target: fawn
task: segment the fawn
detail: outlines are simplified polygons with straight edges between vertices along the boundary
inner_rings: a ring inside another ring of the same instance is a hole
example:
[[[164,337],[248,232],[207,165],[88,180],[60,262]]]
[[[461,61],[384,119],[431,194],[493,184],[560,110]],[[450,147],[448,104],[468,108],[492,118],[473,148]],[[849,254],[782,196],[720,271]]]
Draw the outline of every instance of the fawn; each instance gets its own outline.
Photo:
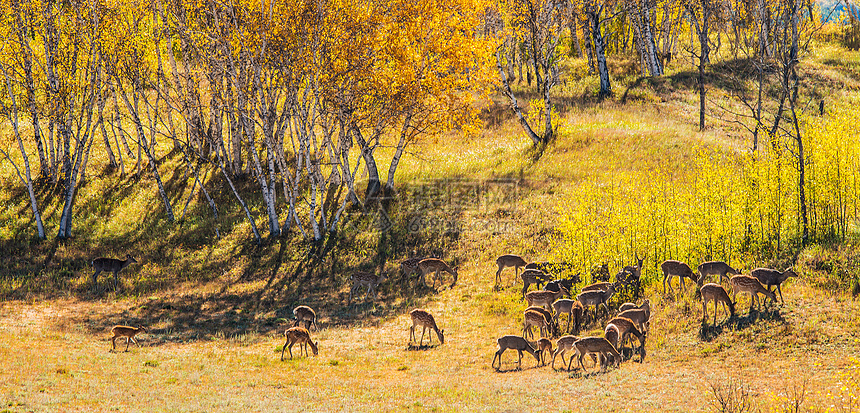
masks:
[[[409,313],[413,324],[410,328],[410,343],[414,343],[415,333],[415,329],[418,325],[422,327],[422,335],[419,344],[419,348],[423,343],[423,338],[426,330],[431,329],[432,330],[429,336],[430,342],[432,344],[432,331],[435,331],[440,342],[440,344],[444,344],[444,330],[439,329],[432,314],[422,309],[414,309]]]
[[[318,343],[311,341],[308,330],[302,327],[291,327],[284,332],[284,335],[288,338],[282,349],[281,361],[283,361],[285,350],[289,349],[290,359],[294,358],[293,357],[291,350],[294,344],[300,344],[302,350],[304,350],[304,355],[308,356],[306,345],[310,345],[314,356],[318,356]]]
[[[138,261],[130,255],[127,255],[126,259],[122,260],[111,258],[106,258],[102,257],[94,259],[91,263],[95,271],[92,276],[92,284],[95,285],[97,281],[97,276],[103,271],[109,271],[113,273],[115,282],[115,290],[117,290],[119,285],[118,278],[118,273],[127,266],[133,263],[137,263]]]
[[[127,345],[125,351],[128,351],[129,341],[133,342],[139,346],[140,346],[134,337],[138,334],[142,332],[146,332],[146,329],[142,326],[135,327],[120,325],[118,325],[113,327],[111,331],[113,335],[112,339],[112,351],[116,350],[115,340],[120,337],[125,337]]]

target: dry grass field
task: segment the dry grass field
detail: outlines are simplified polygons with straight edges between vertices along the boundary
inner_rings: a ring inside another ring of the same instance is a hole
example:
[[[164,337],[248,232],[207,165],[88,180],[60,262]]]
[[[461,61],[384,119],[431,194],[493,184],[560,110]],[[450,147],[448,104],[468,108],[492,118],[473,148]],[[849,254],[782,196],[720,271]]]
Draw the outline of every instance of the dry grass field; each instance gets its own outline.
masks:
[[[155,411],[573,411],[775,411],[860,411],[860,305],[849,291],[826,287],[837,266],[856,276],[860,258],[856,224],[845,243],[816,245],[797,252],[794,262],[802,275],[783,284],[784,305],[768,303],[762,311],[749,312],[749,297],[740,294],[736,318],[729,319],[721,312],[716,326],[702,324],[702,308],[692,287],[677,297],[663,293],[657,267],[644,268],[645,296],[651,300],[653,313],[644,362],[629,360],[602,373],[586,359],[587,373],[540,366],[525,353],[522,370],[516,370],[516,352],[505,352],[500,372],[490,366],[499,336],[522,333],[522,310],[526,307],[511,268],[503,271],[503,288],[494,288],[495,257],[511,252],[548,260],[551,237],[569,193],[588,177],[641,173],[667,163],[688,174],[692,146],[709,146],[741,151],[749,145],[731,123],[715,118],[705,133],[696,130],[694,99],[684,84],[653,89],[630,87],[630,102],[578,103],[566,107],[559,137],[539,157],[507,113],[479,136],[450,135],[417,143],[398,174],[405,195],[426,180],[446,179],[480,183],[518,181],[513,202],[456,205],[438,225],[459,225],[461,231],[406,232],[408,212],[398,215],[391,233],[364,233],[358,226],[323,263],[312,260],[303,241],[288,237],[254,246],[237,207],[224,206],[224,237],[215,240],[204,217],[174,228],[160,223],[149,177],[127,177],[119,184],[92,173],[80,194],[81,216],[76,237],[68,242],[35,242],[28,236],[26,197],[4,184],[0,201],[9,208],[3,213],[0,292],[0,412]],[[441,251],[459,270],[459,282],[436,289],[415,287],[415,279],[401,280],[395,264],[414,248],[426,253]],[[320,356],[280,361],[283,333],[300,303],[317,309],[319,329],[310,333],[319,342]],[[393,277],[381,286],[378,300],[347,303],[349,271],[369,268],[376,248],[387,249],[392,260],[384,269]],[[121,272],[124,288],[119,294],[108,291],[108,276],[90,286],[88,261],[97,255],[134,253],[140,262]],[[408,345],[409,309],[427,308],[445,332],[445,343],[418,348]],[[809,66],[816,76],[843,85],[844,94],[856,93],[859,83],[851,65],[825,64],[825,54]],[[110,329],[114,324],[147,325],[148,331],[138,336],[141,345],[111,353]],[[56,201],[44,207],[49,228],[59,215]],[[580,335],[602,335],[603,322],[590,324]],[[0,177],[11,183],[12,169],[0,162]],[[113,205],[98,205],[100,195],[113,192]],[[569,85],[571,97],[590,84]],[[196,215],[206,216],[206,206],[197,206]],[[229,194],[215,195],[228,206]]]

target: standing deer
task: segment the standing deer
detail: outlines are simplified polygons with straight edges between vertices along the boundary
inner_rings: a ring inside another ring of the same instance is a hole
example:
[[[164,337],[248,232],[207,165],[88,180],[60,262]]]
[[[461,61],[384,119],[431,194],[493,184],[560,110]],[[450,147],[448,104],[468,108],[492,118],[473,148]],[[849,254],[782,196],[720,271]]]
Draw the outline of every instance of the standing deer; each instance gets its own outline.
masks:
[[[502,360],[501,359],[502,354],[508,349],[516,350],[519,356],[518,363],[518,369],[521,369],[521,363],[523,352],[524,351],[532,355],[540,363],[540,357],[537,350],[522,337],[514,335],[507,335],[497,339],[499,349],[495,354],[492,364],[492,367],[496,369],[497,371],[501,369]],[[499,367],[495,368],[495,362],[498,357],[499,363]]]
[[[355,292],[362,287],[368,288],[365,298],[366,301],[372,290],[374,294],[374,300],[377,296],[377,292],[376,290],[379,284],[387,280],[387,276],[383,273],[377,274],[365,272],[357,271],[351,275],[352,286],[348,300],[348,304],[350,303]]]
[[[541,290],[528,292],[525,296],[529,306],[542,306],[550,309],[553,302],[558,299],[564,294],[568,294],[567,290],[562,287],[560,291],[556,292]]]
[[[669,289],[672,290],[671,281],[670,277],[675,276],[679,277],[679,289],[685,290],[684,279],[689,278],[694,281],[697,285],[701,286],[701,278],[696,277],[693,272],[687,264],[674,260],[666,260],[661,265],[661,269],[664,275],[663,281],[664,293],[666,292],[667,279],[668,281]]]
[[[552,354],[553,352],[553,347],[552,343],[549,339],[545,338],[541,338],[537,343],[537,350],[540,356],[540,363],[542,366],[546,364],[546,359],[544,356],[545,353]]]
[[[404,278],[408,280],[409,276],[414,275],[421,275],[421,272],[419,268],[419,262],[425,258],[412,258],[401,261],[400,265],[401,273]]]
[[[616,317],[621,317],[629,319],[634,322],[639,330],[643,332],[647,332],[650,327],[650,315],[646,309],[634,308],[620,312]]]
[[[566,327],[566,331],[569,331],[571,321],[573,321],[575,330],[579,332],[581,328],[582,317],[584,313],[584,308],[581,302],[575,300],[565,299],[560,299],[555,301],[552,305],[556,315],[554,317],[557,325],[560,314],[564,313],[568,314],[568,322]]]
[[[95,271],[92,277],[92,284],[95,285],[97,281],[97,276],[103,271],[109,271],[113,273],[115,281],[115,290],[117,290],[119,285],[118,278],[118,273],[130,264],[139,262],[129,254],[125,260],[121,260],[112,258],[108,258],[102,257],[94,259],[91,263]]]
[[[721,303],[724,309],[728,306],[727,312],[729,313],[729,318],[733,317],[735,312],[735,305],[729,297],[725,289],[722,285],[714,283],[708,283],[701,287],[701,293],[703,309],[703,324],[706,324],[707,316],[707,305],[709,301],[714,301],[714,324],[716,327],[716,321],[718,306]]]
[[[315,323],[315,319],[316,315],[313,309],[307,306],[302,305],[294,308],[293,313],[295,317],[295,320],[292,326],[298,326],[299,323],[304,322],[306,326],[304,327],[309,330],[311,326],[312,326],[318,330],[318,329]]]
[[[777,270],[764,268],[757,268],[751,272],[751,276],[756,278],[771,292],[771,286],[776,286],[779,293],[781,302],[784,302],[781,291],[780,285],[790,277],[797,277],[797,273],[790,267],[783,272]]]
[[[605,291],[599,290],[595,290],[585,291],[576,296],[576,299],[582,304],[586,311],[587,311],[590,306],[594,306],[594,318],[596,319],[599,304],[602,305],[606,311],[608,317],[609,311],[607,304],[615,291],[615,286],[611,283]]]
[[[419,269],[421,273],[420,281],[422,285],[426,285],[426,275],[429,273],[434,272],[433,287],[434,289],[438,279],[440,278],[440,273],[444,271],[454,276],[454,279],[451,285],[452,288],[456,283],[458,278],[458,274],[456,269],[453,269],[440,259],[434,258],[427,258],[419,262]]]
[[[290,359],[294,358],[293,357],[291,350],[294,344],[300,344],[302,350],[303,350],[306,357],[308,356],[307,349],[307,345],[310,345],[314,356],[318,356],[318,343],[311,341],[308,330],[302,327],[291,327],[284,332],[284,335],[288,338],[282,349],[281,361],[283,361],[285,350],[289,349]]]
[[[129,342],[133,342],[140,347],[139,343],[134,338],[137,334],[148,331],[142,326],[135,327],[120,325],[118,325],[113,327],[111,331],[113,335],[112,339],[112,351],[116,350],[115,342],[117,338],[122,337],[126,337],[126,347],[125,351],[128,352]]]
[[[421,309],[414,309],[409,313],[413,324],[410,328],[410,343],[414,343],[415,333],[415,329],[418,325],[422,327],[422,335],[419,344],[420,348],[423,344],[423,338],[426,331],[428,329],[432,330],[429,336],[430,343],[432,343],[432,331],[435,331],[440,342],[440,344],[444,344],[444,331],[438,328],[434,318],[428,311]]]
[[[498,286],[501,282],[501,273],[504,268],[511,267],[515,267],[515,277],[518,276],[519,268],[527,265],[526,261],[519,255],[507,254],[508,255],[503,255],[497,258],[496,263],[498,267],[496,274],[496,285]]]
[[[550,330],[550,327],[544,314],[535,310],[526,310],[524,313],[523,338],[529,338],[534,337],[530,328],[534,326],[539,327],[540,331],[541,337],[547,336],[546,332]]]
[[[736,297],[739,292],[745,292],[751,295],[750,311],[752,311],[753,305],[754,303],[757,309],[759,308],[759,304],[757,296],[760,292],[769,298],[775,303],[775,293],[765,288],[755,277],[744,275],[735,275],[730,280],[733,290],[733,301],[736,301]]]
[[[555,321],[555,319],[551,311],[546,309],[545,307],[539,306],[531,306],[526,309],[526,311],[533,310],[539,312],[543,315],[546,320],[546,322],[550,329],[549,333],[554,337],[556,336],[558,331],[558,327]]]
[[[739,271],[733,268],[726,263],[721,261],[708,261],[710,262],[705,262],[699,265],[697,269],[700,278],[706,279],[706,277],[719,275],[719,283],[722,283],[724,278],[730,278],[727,274],[736,275],[740,275]]]
[[[523,286],[522,293],[523,297],[531,284],[536,284],[539,289],[542,283],[550,281],[551,277],[550,277],[540,270],[534,269],[526,269],[520,276],[523,282]]]

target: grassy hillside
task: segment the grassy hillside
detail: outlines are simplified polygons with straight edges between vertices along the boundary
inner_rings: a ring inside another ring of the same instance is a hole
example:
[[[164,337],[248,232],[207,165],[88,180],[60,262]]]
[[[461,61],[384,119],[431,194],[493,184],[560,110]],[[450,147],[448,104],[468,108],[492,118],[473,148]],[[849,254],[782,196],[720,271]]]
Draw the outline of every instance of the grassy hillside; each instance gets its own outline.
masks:
[[[352,210],[343,232],[322,246],[306,243],[296,233],[255,246],[238,205],[227,191],[212,194],[221,208],[217,223],[198,193],[193,197],[185,220],[173,226],[164,221],[151,176],[104,171],[105,159],[93,158],[80,192],[73,240],[34,240],[28,203],[7,162],[0,162],[0,248],[0,361],[0,410],[17,411],[299,411],[475,411],[479,410],[628,411],[733,411],[721,403],[744,403],[758,411],[851,411],[859,408],[860,308],[845,285],[860,275],[857,223],[846,238],[802,247],[790,246],[766,257],[749,257],[749,263],[795,264],[802,276],[783,285],[784,303],[748,313],[749,297],[739,294],[738,315],[728,320],[721,312],[716,326],[701,324],[701,305],[691,288],[676,297],[664,293],[654,262],[645,267],[645,294],[654,306],[644,363],[629,362],[600,374],[555,370],[524,354],[522,371],[515,371],[516,352],[505,352],[501,373],[490,368],[498,336],[521,333],[523,303],[511,269],[503,271],[503,287],[494,289],[495,257],[512,252],[537,260],[558,258],[560,217],[566,215],[586,184],[616,182],[619,176],[640,177],[666,168],[679,177],[699,173],[692,162],[699,147],[741,155],[749,146],[748,137],[729,119],[713,116],[704,132],[697,131],[693,74],[680,65],[663,78],[647,82],[618,70],[616,98],[600,103],[595,102],[593,79],[572,79],[563,87],[559,136],[543,150],[533,148],[499,98],[483,112],[488,126],[478,137],[452,133],[419,142],[405,159],[398,177],[398,195],[386,203],[390,227],[377,213],[368,217]],[[802,68],[811,92],[834,102],[855,97],[860,83],[860,55],[824,48]],[[310,305],[319,313],[319,356],[279,362],[284,330],[298,304]],[[415,251],[420,255],[437,255],[452,263],[460,272],[456,286],[418,288],[414,278],[402,279],[396,265]],[[446,344],[422,348],[408,347],[409,309],[427,307],[445,331]],[[133,254],[139,262],[122,271],[123,291],[112,293],[108,276],[91,285],[89,261],[95,256]],[[356,270],[372,271],[380,266],[392,278],[380,287],[379,300],[347,304],[349,275]],[[157,148],[168,191],[179,211],[192,189],[165,143]],[[110,353],[110,329],[114,324],[145,325],[150,329],[129,352]],[[50,233],[57,227],[60,189],[41,184],[38,194]],[[730,79],[716,75],[710,79],[713,97],[727,92]],[[250,178],[239,185],[251,205],[261,205]],[[580,335],[602,335],[603,323],[592,323]],[[216,174],[210,175],[212,187],[221,188]]]

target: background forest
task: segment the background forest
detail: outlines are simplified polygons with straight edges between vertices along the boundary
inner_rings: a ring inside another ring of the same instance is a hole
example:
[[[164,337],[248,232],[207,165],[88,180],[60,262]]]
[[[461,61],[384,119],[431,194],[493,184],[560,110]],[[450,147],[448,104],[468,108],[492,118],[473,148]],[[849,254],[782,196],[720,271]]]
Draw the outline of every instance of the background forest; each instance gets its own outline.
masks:
[[[318,410],[452,410],[456,404],[494,410],[514,396],[513,410],[560,406],[533,390],[564,383],[572,411],[597,409],[601,388],[620,401],[610,409],[738,410],[857,410],[857,296],[860,292],[860,135],[857,130],[860,83],[860,5],[850,0],[542,0],[191,2],[0,0],[0,81],[0,355],[26,374],[0,370],[0,396],[11,411],[106,410],[114,392],[144,394],[165,410],[295,410],[309,394],[323,394]],[[496,256],[511,253],[564,264],[587,283],[603,263],[614,272],[644,256],[643,285],[658,314],[647,362],[578,383],[563,372],[493,375],[487,362],[502,331],[514,333],[523,305],[518,285],[492,288]],[[696,264],[717,259],[741,269],[794,267],[802,276],[786,285],[786,304],[755,319],[712,330],[699,326],[699,299],[691,293],[677,298],[662,294],[659,264],[668,259]],[[320,313],[322,358],[278,364],[273,350],[298,304],[312,305]],[[403,354],[409,309],[435,308],[449,335],[441,348]],[[407,258],[434,256],[460,269],[459,283],[449,288],[421,288],[398,265]],[[125,358],[104,354],[106,330],[117,324],[149,325],[149,345]],[[377,300],[348,303],[350,275],[358,270],[388,274]],[[137,261],[121,273],[118,292],[108,272],[93,281],[93,258],[132,255]],[[626,388],[642,380],[669,387],[688,379],[689,391],[643,395]],[[122,377],[130,368],[165,386],[153,388]],[[275,389],[283,404],[260,396]],[[220,364],[199,363],[192,352]],[[48,358],[35,353],[47,342]]]

